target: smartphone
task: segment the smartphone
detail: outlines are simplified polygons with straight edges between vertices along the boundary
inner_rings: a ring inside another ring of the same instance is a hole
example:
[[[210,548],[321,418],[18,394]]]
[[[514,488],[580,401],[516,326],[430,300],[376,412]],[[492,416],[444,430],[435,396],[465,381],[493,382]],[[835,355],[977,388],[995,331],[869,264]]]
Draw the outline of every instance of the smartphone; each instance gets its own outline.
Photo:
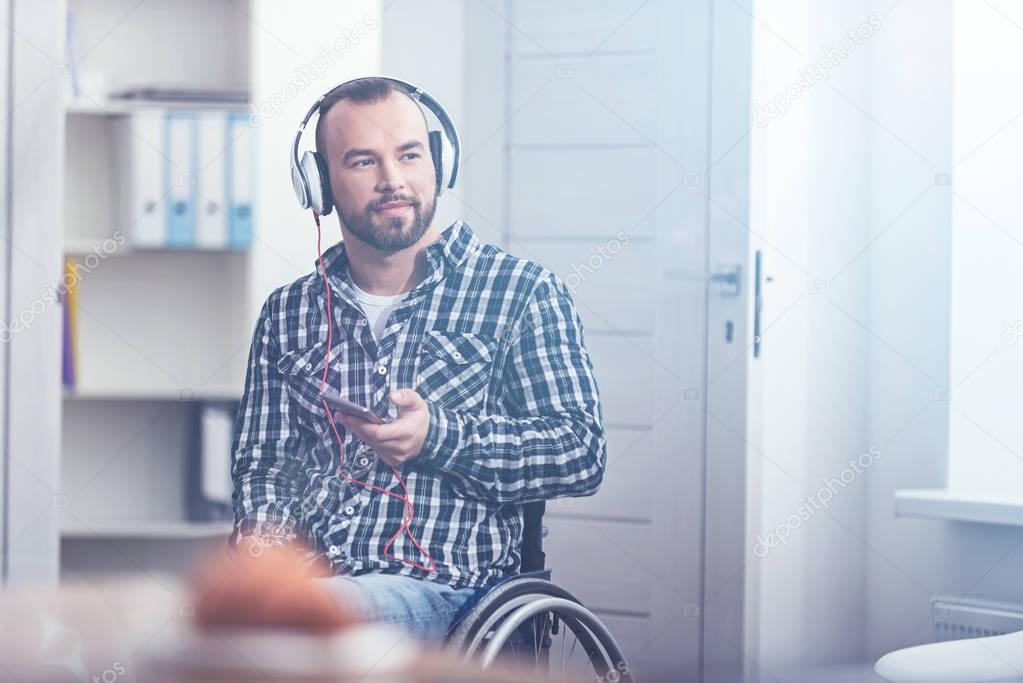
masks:
[[[347,400],[338,396],[321,393],[321,395],[328,404],[338,412],[353,416],[378,424],[386,424],[391,420],[381,418],[368,408]]]

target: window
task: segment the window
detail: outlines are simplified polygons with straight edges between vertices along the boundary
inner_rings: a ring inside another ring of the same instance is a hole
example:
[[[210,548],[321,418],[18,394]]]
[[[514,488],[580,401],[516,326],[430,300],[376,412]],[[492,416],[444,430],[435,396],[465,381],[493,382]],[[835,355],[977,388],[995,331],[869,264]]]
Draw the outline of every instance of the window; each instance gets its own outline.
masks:
[[[955,7],[953,70],[953,154],[954,166],[950,171],[952,223],[950,340],[949,467],[949,490],[1023,498],[1023,188],[1020,183],[1023,156],[1023,69],[1023,11],[1012,4],[959,1]]]

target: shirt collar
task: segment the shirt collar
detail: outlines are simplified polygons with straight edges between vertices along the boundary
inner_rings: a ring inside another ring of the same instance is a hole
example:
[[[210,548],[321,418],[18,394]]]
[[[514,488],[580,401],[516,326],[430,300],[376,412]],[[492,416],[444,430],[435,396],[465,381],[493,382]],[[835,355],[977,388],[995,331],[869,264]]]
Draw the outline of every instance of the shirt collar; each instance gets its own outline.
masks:
[[[463,263],[469,254],[479,245],[479,241],[471,227],[461,220],[457,220],[442,232],[440,239],[427,246],[426,250],[428,269],[425,279],[413,290],[430,287],[442,278],[448,270],[456,267]],[[342,240],[322,253],[323,264],[331,279],[337,278],[347,285],[351,282],[350,277],[348,256],[345,242]],[[314,271],[320,273],[319,258],[314,263]]]

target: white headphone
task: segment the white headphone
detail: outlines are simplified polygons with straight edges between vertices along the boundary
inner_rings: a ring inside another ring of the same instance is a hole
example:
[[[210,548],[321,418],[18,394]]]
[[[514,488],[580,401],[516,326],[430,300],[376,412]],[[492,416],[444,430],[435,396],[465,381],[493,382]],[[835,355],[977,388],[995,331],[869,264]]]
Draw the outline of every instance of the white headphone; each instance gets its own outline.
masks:
[[[342,83],[318,98],[302,120],[293,143],[291,159],[291,173],[294,190],[299,203],[303,209],[311,209],[321,216],[330,215],[334,205],[326,161],[318,151],[306,150],[299,158],[299,146],[302,135],[313,115],[318,112],[322,101],[341,86],[370,77],[362,77]],[[426,92],[410,83],[396,78],[378,77],[395,83],[419,105],[422,111],[424,107],[431,111],[440,123],[443,131],[429,130],[428,137],[430,151],[435,171],[437,196],[441,194],[444,187],[454,188],[460,162],[460,144],[457,131],[452,121],[442,106]]]

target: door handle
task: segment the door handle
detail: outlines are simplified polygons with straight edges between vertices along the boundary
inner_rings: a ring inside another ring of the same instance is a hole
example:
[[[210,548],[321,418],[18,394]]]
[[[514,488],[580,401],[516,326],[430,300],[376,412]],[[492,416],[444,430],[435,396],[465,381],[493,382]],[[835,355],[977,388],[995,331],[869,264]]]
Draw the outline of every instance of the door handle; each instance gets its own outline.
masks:
[[[709,282],[718,284],[718,293],[723,296],[736,296],[740,293],[741,277],[741,266],[737,264],[731,264],[729,265],[719,265],[717,269],[709,275]]]
[[[762,285],[762,250],[758,249],[755,253],[754,272],[754,306],[753,329],[753,358],[759,358],[761,351],[761,325],[763,300]]]
[[[669,269],[665,274],[667,278],[683,280],[703,280],[718,286],[718,294],[722,296],[738,296],[741,290],[741,264],[720,264],[710,273],[702,271],[693,271],[682,269]]]

